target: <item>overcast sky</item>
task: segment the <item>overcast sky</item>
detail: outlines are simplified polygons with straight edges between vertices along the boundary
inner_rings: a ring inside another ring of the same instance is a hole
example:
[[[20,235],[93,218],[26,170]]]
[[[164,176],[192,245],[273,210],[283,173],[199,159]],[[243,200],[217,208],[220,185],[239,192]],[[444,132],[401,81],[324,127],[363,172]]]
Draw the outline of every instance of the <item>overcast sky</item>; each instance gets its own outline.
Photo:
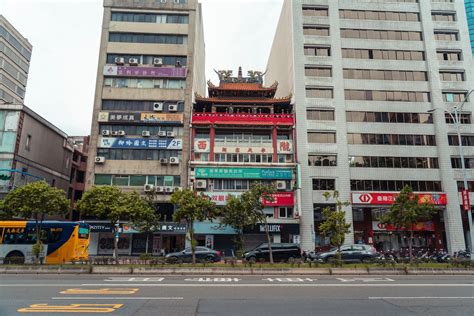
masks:
[[[33,46],[33,51],[26,95],[25,104],[56,125],[70,135],[89,135],[98,59],[101,24],[103,11],[102,0],[0,0],[0,11]],[[232,69],[236,74],[238,66],[242,66],[245,74],[248,69],[264,70],[282,6],[283,0],[202,0],[206,51],[206,77],[216,82],[217,78],[212,69]]]

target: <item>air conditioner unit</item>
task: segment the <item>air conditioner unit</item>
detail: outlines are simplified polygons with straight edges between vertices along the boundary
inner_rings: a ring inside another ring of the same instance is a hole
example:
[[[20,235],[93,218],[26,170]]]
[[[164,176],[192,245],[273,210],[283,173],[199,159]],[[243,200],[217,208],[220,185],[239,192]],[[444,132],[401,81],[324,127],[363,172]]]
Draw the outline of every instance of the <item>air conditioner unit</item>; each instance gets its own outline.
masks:
[[[150,137],[151,135],[149,131],[142,131],[142,136],[145,137]]]
[[[101,164],[105,163],[105,157],[98,156],[96,157],[95,158],[95,163],[97,164]]]
[[[130,58],[129,60],[129,64],[132,65],[138,65],[138,61],[139,62],[137,58]]]
[[[165,187],[164,191],[167,193],[172,193],[173,191],[173,187],[168,186],[166,187]]]
[[[119,134],[119,132],[117,131],[111,131],[110,135],[113,136],[118,136]]]
[[[167,137],[175,137],[175,133],[172,131],[168,131],[166,134]]]
[[[176,104],[170,104],[168,109],[170,113],[171,112],[177,112],[178,110],[178,105]]]
[[[125,62],[125,58],[121,57],[116,57],[114,61],[115,61],[115,64],[119,65],[123,65]]]
[[[111,132],[110,130],[102,130],[101,134],[103,135],[101,136],[110,136]]]
[[[170,157],[169,162],[171,164],[175,165],[179,164],[179,158],[177,157]]]
[[[166,158],[160,158],[160,163],[163,164],[168,164],[168,159]]]
[[[153,192],[154,190],[154,185],[150,184],[145,184],[144,187],[144,191],[147,192]]]
[[[277,181],[276,184],[278,190],[285,190],[287,189],[287,185],[286,181]]]
[[[156,112],[162,112],[163,110],[163,105],[165,105],[161,102],[156,102],[154,103],[153,104],[153,110]]]
[[[207,187],[207,180],[197,180],[195,183],[195,188],[198,189],[206,189]]]
[[[162,66],[163,64],[163,59],[161,58],[153,58],[153,65],[156,66]]]
[[[164,191],[164,187],[162,186],[157,186],[155,189],[156,192],[159,193],[163,193]]]
[[[159,137],[166,137],[167,133],[166,131],[159,131],[158,134]]]
[[[119,131],[118,132],[118,136],[125,136],[126,135],[125,131],[121,130]]]

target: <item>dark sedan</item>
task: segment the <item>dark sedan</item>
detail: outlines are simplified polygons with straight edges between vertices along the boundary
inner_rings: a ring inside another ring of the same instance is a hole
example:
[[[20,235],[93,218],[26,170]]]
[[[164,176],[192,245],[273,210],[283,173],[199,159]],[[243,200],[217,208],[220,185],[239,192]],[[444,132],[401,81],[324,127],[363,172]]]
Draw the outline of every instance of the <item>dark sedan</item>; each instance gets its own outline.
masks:
[[[196,254],[196,260],[199,261],[213,262],[217,262],[221,261],[222,254],[220,251],[216,251],[209,248],[203,247],[196,247],[195,256]],[[165,257],[167,260],[177,262],[192,262],[192,255],[191,248],[187,248],[182,251],[167,254]]]
[[[352,245],[341,246],[341,257],[342,261],[347,262],[369,262],[380,257],[380,255],[375,248],[369,245],[359,244]],[[333,248],[328,251],[316,253],[312,252],[304,254],[307,261],[316,262],[325,262],[327,263],[335,260],[337,248]]]

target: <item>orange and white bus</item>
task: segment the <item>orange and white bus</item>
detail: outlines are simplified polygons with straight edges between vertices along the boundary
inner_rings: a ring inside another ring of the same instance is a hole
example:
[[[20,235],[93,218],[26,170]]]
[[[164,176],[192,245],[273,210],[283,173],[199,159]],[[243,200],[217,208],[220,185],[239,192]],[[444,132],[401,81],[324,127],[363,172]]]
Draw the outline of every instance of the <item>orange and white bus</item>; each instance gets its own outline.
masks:
[[[80,222],[44,221],[42,225],[40,237],[44,245],[42,252],[40,255],[44,259],[43,263],[52,264],[59,264],[76,261],[84,261],[88,259],[88,250],[90,237],[89,224]],[[0,221],[0,263],[34,263],[34,256],[32,250],[33,246],[36,242],[36,226],[35,221]]]

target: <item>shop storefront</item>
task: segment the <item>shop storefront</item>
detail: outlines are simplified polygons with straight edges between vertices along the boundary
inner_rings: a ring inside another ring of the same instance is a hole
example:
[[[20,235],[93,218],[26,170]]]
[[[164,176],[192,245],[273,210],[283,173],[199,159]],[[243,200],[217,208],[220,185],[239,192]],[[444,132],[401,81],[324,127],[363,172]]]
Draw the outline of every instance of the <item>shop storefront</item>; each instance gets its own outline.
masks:
[[[233,227],[221,224],[217,222],[195,222],[194,225],[195,238],[197,241],[199,246],[203,246],[206,247],[223,252],[224,256],[232,256],[235,252],[234,242],[237,231]]]
[[[353,230],[355,243],[372,244],[378,251],[399,251],[408,248],[408,241],[409,235],[406,230],[399,230],[389,225],[385,225],[380,222],[382,216],[389,210],[390,206],[394,203],[397,193],[374,193],[352,193]],[[411,228],[414,232],[413,243],[413,248],[434,249],[444,249],[446,244],[443,217],[443,212],[447,203],[446,194],[419,194],[420,203],[428,202],[436,207],[438,211],[430,221],[422,222],[416,224]]]
[[[268,223],[268,230],[270,234],[271,241],[274,243],[300,243],[299,224],[290,224]],[[267,243],[267,240],[265,232],[265,224],[258,224],[244,230],[244,246],[245,250],[253,249],[254,248],[262,243]]]

